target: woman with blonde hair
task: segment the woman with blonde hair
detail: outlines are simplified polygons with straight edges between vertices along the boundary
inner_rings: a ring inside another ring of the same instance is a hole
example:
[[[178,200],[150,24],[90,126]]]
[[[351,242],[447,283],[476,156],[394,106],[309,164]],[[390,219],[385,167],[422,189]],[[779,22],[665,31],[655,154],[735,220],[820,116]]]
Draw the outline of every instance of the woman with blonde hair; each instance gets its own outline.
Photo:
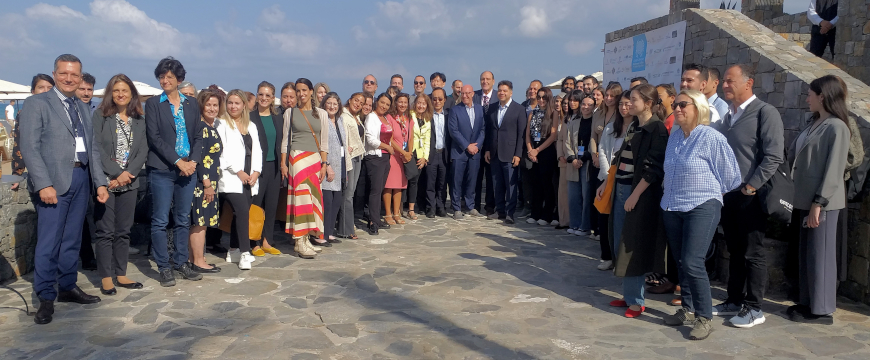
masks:
[[[258,179],[262,170],[262,161],[263,153],[257,126],[250,119],[248,111],[249,106],[245,92],[236,89],[230,91],[227,95],[226,107],[227,111],[227,119],[221,119],[218,128],[218,134],[222,140],[224,148],[220,157],[220,163],[221,171],[225,174],[219,180],[219,191],[232,208],[234,212],[230,243],[230,249],[227,254],[227,262],[237,262],[240,270],[249,270],[254,260],[249,239],[249,211],[253,201],[253,197],[258,193],[260,185]]]
[[[320,106],[325,95],[331,92],[330,87],[326,83],[322,82],[318,82],[318,83],[314,85],[313,91],[315,95],[316,103],[315,105]]]
[[[291,234],[295,241],[295,250],[300,258],[312,259],[321,248],[317,245],[329,246],[327,241],[322,239],[324,230],[322,194],[320,183],[331,166],[327,158],[329,150],[329,120],[326,111],[316,106],[313,92],[314,88],[309,79],[301,78],[295,82],[298,106],[284,113],[284,122],[281,163],[282,172],[289,173],[286,232]],[[290,163],[289,169],[287,164],[288,158]]]
[[[416,176],[408,178],[407,198],[408,204],[408,213],[407,218],[417,221],[418,217],[415,212],[415,204],[418,199],[425,198],[426,184],[419,184],[420,176],[423,172],[424,167],[428,164],[434,106],[429,96],[424,94],[416,97],[411,110],[411,122],[413,125],[413,142],[411,150],[416,157],[416,166],[420,170]],[[418,189],[422,189],[422,195]]]

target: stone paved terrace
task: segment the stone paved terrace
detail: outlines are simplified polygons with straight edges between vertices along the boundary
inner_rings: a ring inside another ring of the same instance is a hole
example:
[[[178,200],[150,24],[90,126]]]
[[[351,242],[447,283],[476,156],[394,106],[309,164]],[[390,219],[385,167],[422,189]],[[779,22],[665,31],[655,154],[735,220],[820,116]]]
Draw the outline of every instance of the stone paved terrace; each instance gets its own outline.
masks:
[[[94,305],[57,304],[55,321],[39,327],[22,311],[19,297],[0,289],[0,359],[516,359],[646,359],[657,358],[704,359],[756,358],[773,359],[870,359],[870,308],[841,298],[834,327],[799,325],[786,320],[782,313],[789,302],[767,302],[767,323],[748,331],[727,326],[722,318],[715,319],[715,333],[703,342],[687,341],[689,327],[673,328],[661,325],[661,316],[676,310],[664,303],[670,296],[651,295],[648,313],[638,319],[624,319],[621,309],[610,308],[607,303],[617,297],[622,283],[608,272],[597,271],[598,242],[542,227],[523,224],[512,228],[481,219],[458,222],[440,218],[420,221],[328,249],[315,260],[303,260],[287,255],[259,258],[252,271],[241,272],[236,266],[225,266],[223,272],[198,282],[179,281],[179,286],[164,289],[153,279],[156,275],[154,264],[141,255],[131,257],[130,276],[145,283],[144,291],[119,290],[119,294]],[[94,272],[84,272],[78,282],[87,291],[96,295],[99,281]],[[10,285],[22,291],[33,302],[29,276]],[[275,246],[289,252],[289,242],[284,238]],[[714,291],[714,298],[724,297],[720,283]],[[224,263],[211,255],[210,262]]]

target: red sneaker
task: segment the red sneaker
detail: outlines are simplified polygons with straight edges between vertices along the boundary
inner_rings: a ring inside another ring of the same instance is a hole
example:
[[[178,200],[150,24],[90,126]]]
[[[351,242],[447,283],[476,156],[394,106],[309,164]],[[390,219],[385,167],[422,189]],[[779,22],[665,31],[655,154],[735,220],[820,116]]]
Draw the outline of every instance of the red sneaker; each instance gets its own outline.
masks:
[[[628,305],[624,299],[617,299],[619,300],[614,300],[609,303],[610,306],[617,307],[628,307]]]
[[[631,310],[630,308],[626,310],[625,315],[625,317],[630,318],[635,318],[640,316],[645,310],[645,306],[641,306],[641,307],[640,311]]]

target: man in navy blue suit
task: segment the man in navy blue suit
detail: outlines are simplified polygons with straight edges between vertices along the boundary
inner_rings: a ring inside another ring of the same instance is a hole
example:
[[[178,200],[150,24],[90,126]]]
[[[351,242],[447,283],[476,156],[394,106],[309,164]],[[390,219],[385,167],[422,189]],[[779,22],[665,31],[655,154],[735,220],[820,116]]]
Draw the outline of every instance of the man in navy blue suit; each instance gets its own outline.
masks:
[[[464,216],[461,210],[461,203],[463,198],[471,216],[482,216],[475,208],[475,186],[481,158],[481,150],[485,136],[485,126],[482,106],[474,101],[474,91],[471,85],[464,85],[461,90],[462,104],[451,108],[448,119],[448,130],[452,140],[451,151],[452,164],[451,164],[453,179],[451,199],[455,220],[459,220]]]
[[[480,212],[489,215],[495,212],[495,202],[492,172],[489,163],[481,163],[481,165],[476,182],[475,191],[475,208]],[[481,88],[474,93],[474,103],[482,106],[484,112],[484,116],[488,118],[489,111],[494,111],[498,104],[497,91],[494,87],[494,74],[490,71],[484,71],[480,76],[480,82]],[[487,138],[484,143],[482,149],[486,149],[488,146],[489,139]],[[484,178],[486,186],[484,186]]]
[[[486,113],[487,146],[484,158],[491,168],[494,187],[495,211],[488,219],[504,219],[506,224],[513,224],[518,194],[518,166],[521,160],[523,140],[526,127],[525,107],[512,100],[512,82],[504,80],[499,82],[497,92],[498,102],[495,108]]]

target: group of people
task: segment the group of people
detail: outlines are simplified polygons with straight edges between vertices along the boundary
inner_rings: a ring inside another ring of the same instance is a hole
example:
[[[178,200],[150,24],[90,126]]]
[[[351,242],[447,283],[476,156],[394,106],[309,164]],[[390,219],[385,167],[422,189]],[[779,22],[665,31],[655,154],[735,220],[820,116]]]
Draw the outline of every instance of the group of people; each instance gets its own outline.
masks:
[[[125,276],[130,237],[140,185],[147,180],[150,193],[151,244],[161,286],[175,286],[177,277],[194,281],[221,269],[203,258],[207,245],[219,250],[223,230],[231,235],[225,260],[247,271],[258,256],[282,254],[274,247],[276,218],[283,217],[297,256],[308,259],[345,239],[355,239],[358,220],[369,234],[420,218],[451,217],[456,221],[478,216],[511,224],[525,216],[527,223],[555,227],[575,236],[588,236],[601,242],[601,268],[623,278],[623,299],[611,301],[633,319],[643,314],[646,274],[663,273],[680,287],[679,311],[663,320],[669,325],[692,325],[691,339],[703,339],[710,335],[712,315],[732,315],[731,324],[748,328],[765,322],[761,307],[767,275],[762,245],[767,217],[758,193],[786,160],[795,183],[794,206],[805,220],[800,233],[801,300],[788,311],[794,321],[830,323],[835,309],[836,257],[834,246],[839,211],[845,207],[844,175],[853,156],[844,82],[831,75],[812,81],[807,101],[814,118],[786,152],[780,112],[753,95],[754,73],[750,65],[729,66],[721,80],[725,101],[717,96],[720,72],[697,64],[686,64],[679,93],[669,84],[652,86],[642,78],[633,79],[628,91],[615,81],[602,87],[594,77],[566,78],[557,97],[537,79],[528,86],[523,103],[514,100],[512,81],[497,81],[491,71],[482,72],[478,91],[456,79],[447,91],[447,77],[438,71],[429,77],[430,93],[424,76],[414,77],[414,94],[404,93],[402,75],[393,75],[388,90],[377,94],[378,82],[372,74],[363,78],[362,89],[343,100],[326,85],[301,78],[277,87],[261,81],[255,94],[236,89],[225,93],[213,85],[197,92],[179,60],[163,58],[153,72],[164,92],[143,102],[130,78],[120,73],[109,80],[100,106],[90,103],[94,80],[84,72],[80,59],[66,53],[55,60],[52,76],[34,76],[33,91],[17,117],[15,169],[25,169],[39,218],[34,289],[41,302],[35,321],[40,324],[51,322],[54,300],[84,303],[101,301],[76,287],[76,272],[83,230],[89,201],[96,230],[96,266],[102,279],[101,294],[114,295],[117,287],[141,290],[142,284]],[[714,233],[721,223],[731,256],[727,301],[714,307],[705,262]],[[172,230],[174,249],[169,249],[168,232]]]

